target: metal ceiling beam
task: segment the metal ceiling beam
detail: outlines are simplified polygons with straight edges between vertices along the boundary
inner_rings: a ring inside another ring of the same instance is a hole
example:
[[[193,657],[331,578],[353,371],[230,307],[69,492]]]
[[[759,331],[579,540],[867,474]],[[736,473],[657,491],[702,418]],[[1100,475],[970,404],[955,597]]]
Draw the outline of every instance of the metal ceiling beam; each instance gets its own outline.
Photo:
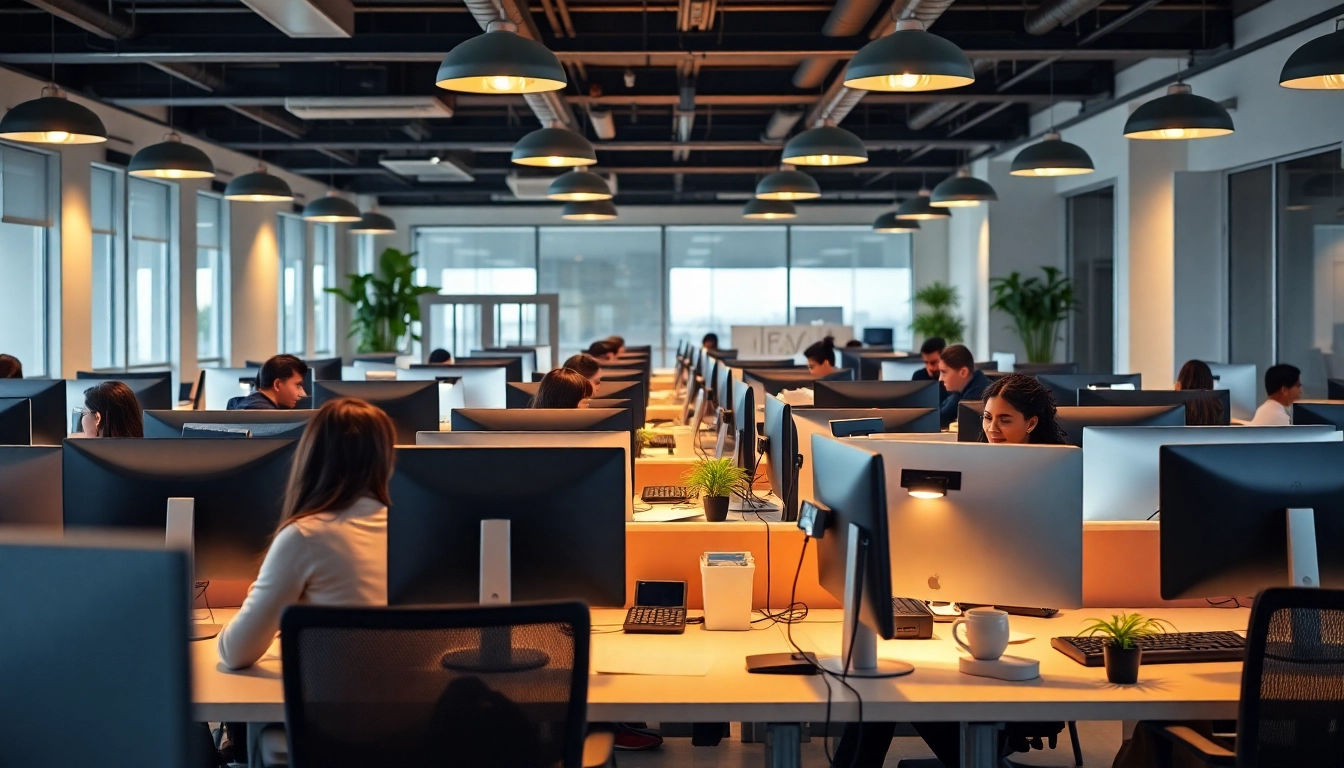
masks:
[[[598,172],[605,174],[626,175],[764,175],[778,170],[779,165],[745,166],[648,166],[616,167],[604,165],[598,167]],[[925,174],[950,173],[956,170],[955,166],[930,165],[918,166],[872,166],[865,164],[857,167],[819,168],[809,170],[821,174],[887,174],[896,173]],[[383,175],[387,169],[368,167],[330,168],[316,167],[286,167],[290,173],[317,176],[332,174],[339,176]],[[467,171],[474,176],[489,175],[506,175],[517,171],[512,168],[471,168]]]
[[[81,0],[27,0],[28,3],[40,9],[95,35],[106,39],[121,40],[132,37],[135,33],[134,21],[130,17],[120,13],[109,13],[99,9]]]
[[[193,96],[158,96],[112,97],[104,100],[122,107],[153,106],[196,107],[252,106],[284,107],[286,97],[234,95],[191,97]],[[1048,104],[1052,97],[1048,94],[1018,94],[934,93],[880,94],[874,93],[865,98],[865,104],[918,104],[947,101],[976,104],[1024,103],[1031,104]],[[758,106],[770,112],[776,107],[811,104],[816,97],[798,94],[776,95],[696,95],[696,106]],[[649,95],[566,96],[565,100],[571,104],[608,107],[617,106],[678,106],[678,95],[648,94]],[[457,95],[454,104],[455,108],[498,108],[507,102],[505,97]],[[1096,98],[1098,94],[1058,93],[1053,97],[1055,102],[1089,101]],[[520,96],[512,101],[517,104],[523,104]]]
[[[403,151],[413,153],[436,151],[471,151],[483,153],[512,153],[514,142],[429,141],[421,142],[399,141],[332,141],[260,142],[222,142],[225,146],[240,151],[315,151],[321,149],[335,149],[355,151]],[[751,141],[697,142],[682,144],[670,141],[638,142],[611,141],[600,144],[601,151],[653,152],[684,148],[694,151],[776,151],[783,146]],[[926,138],[893,140],[867,140],[864,145],[871,150],[909,150],[930,146],[941,149],[977,149],[1002,143],[1002,139],[987,140]]]
[[[304,122],[294,117],[290,113],[265,107],[226,105],[228,109],[292,138],[297,139],[302,138],[309,130],[309,126]]]
[[[175,63],[153,62],[151,66],[173,77],[190,84],[202,90],[212,93],[225,87],[226,83],[223,76],[202,65],[187,63]]]

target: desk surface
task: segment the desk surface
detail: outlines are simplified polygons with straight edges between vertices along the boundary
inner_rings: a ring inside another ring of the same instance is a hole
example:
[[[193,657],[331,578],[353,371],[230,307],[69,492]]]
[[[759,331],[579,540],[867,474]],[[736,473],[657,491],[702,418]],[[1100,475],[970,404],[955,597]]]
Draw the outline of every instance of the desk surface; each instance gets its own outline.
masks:
[[[880,657],[904,659],[916,665],[914,674],[892,680],[850,681],[863,697],[865,721],[931,721],[1209,719],[1235,719],[1240,689],[1240,663],[1156,665],[1142,667],[1138,686],[1108,685],[1103,669],[1082,667],[1048,646],[1050,637],[1075,633],[1087,617],[1107,615],[1106,608],[1064,612],[1052,620],[1012,617],[1013,629],[1035,635],[1034,641],[1009,647],[1012,654],[1040,660],[1042,678],[1021,684],[962,675],[957,670],[957,651],[950,638],[950,624],[937,624],[932,641],[886,641],[879,645]],[[710,721],[787,722],[821,721],[826,715],[827,689],[820,677],[751,675],[744,670],[745,655],[790,651],[783,624],[746,632],[707,632],[694,626],[681,636],[598,634],[592,639],[595,663],[611,654],[707,655],[714,660],[708,675],[700,677],[596,675],[590,681],[588,716],[591,721],[703,722]],[[192,644],[195,719],[206,721],[283,721],[283,698],[277,642],[258,666],[242,672],[224,672],[213,640]],[[1171,620],[1180,631],[1244,630],[1250,614],[1246,609],[1204,609],[1151,610],[1147,614]],[[836,610],[819,610],[793,628],[794,638],[803,649],[832,654],[840,652],[841,614]],[[852,721],[859,717],[852,696],[834,681],[833,720]],[[598,632],[617,629],[625,614],[620,610],[594,610],[592,620]],[[231,618],[233,611],[216,611],[218,620]]]

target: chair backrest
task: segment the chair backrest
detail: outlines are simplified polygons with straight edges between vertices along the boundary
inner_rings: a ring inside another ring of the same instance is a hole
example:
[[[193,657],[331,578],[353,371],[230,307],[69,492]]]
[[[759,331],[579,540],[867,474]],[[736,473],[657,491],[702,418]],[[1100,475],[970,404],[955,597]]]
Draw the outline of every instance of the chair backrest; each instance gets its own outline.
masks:
[[[462,768],[581,768],[584,742],[590,643],[590,611],[582,601],[440,608],[339,608],[295,605],[287,609],[281,621],[285,707],[291,766],[302,768],[339,765],[347,768],[450,765]]]
[[[1243,675],[1237,745],[1237,764],[1242,768],[1267,768],[1274,765],[1307,768],[1344,765],[1344,590],[1297,588],[1270,588],[1256,596],[1252,610]]]

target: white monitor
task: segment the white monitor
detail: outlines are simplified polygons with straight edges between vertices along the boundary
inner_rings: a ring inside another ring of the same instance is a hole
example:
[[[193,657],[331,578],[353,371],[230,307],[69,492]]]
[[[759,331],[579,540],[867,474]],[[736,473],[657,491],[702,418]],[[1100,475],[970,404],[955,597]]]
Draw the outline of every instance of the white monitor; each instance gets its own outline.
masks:
[[[630,436],[624,432],[555,431],[543,432],[538,431],[516,432],[488,431],[467,432],[418,432],[416,438],[417,446],[452,446],[545,448],[554,447],[613,447],[622,448],[626,454],[626,477],[627,521],[634,521],[633,484],[629,468]]]
[[[1017,356],[1015,353],[995,352],[991,354],[991,361],[995,362],[998,366],[997,370],[1003,372],[1012,372],[1016,366]]]
[[[1159,450],[1162,445],[1260,443],[1339,442],[1344,436],[1331,425],[1242,427],[1234,426],[1140,427],[1084,427],[1083,492],[1083,511],[1085,520],[1148,520],[1157,512],[1159,501]]]
[[[918,359],[913,361],[907,360],[881,360],[881,368],[880,379],[884,381],[910,381],[917,372],[925,368],[924,363]]]
[[[1209,367],[1215,380],[1214,389],[1228,389],[1231,406],[1231,418],[1243,421],[1251,421],[1263,396],[1262,384],[1257,374],[1257,367],[1253,364],[1239,364],[1235,365],[1210,363]]]
[[[1068,609],[1082,604],[1082,449],[1066,446],[1006,445],[972,443],[865,441],[864,447],[884,456],[893,595],[928,600],[1007,606]],[[908,489],[937,476],[956,479],[941,498],[915,498]]]
[[[398,380],[435,380],[441,377],[460,378],[458,386],[462,388],[463,398],[466,408],[506,408],[507,387],[506,378],[506,369],[502,367],[436,365],[431,368],[400,369],[397,373]]]
[[[533,382],[533,375],[537,370],[537,354],[535,350],[527,349],[517,350],[477,350],[470,353],[471,357],[519,358],[522,362],[522,382]]]
[[[791,409],[797,436],[797,449],[804,462],[798,474],[797,499],[813,499],[814,489],[813,461],[811,456],[812,436],[817,434],[829,437],[833,435],[830,421],[876,417],[880,418],[894,414],[908,413],[913,409],[854,409],[798,407]],[[912,433],[885,436],[889,439],[927,441],[939,439],[938,433]]]
[[[398,370],[398,366],[393,363],[380,362],[360,360],[355,360],[351,367],[353,370],[353,380],[369,380],[368,375],[369,372],[389,372],[393,374]],[[343,366],[343,377],[345,375]]]
[[[245,396],[251,392],[254,387],[249,382],[254,381],[259,372],[259,368],[205,368],[203,383],[205,390],[203,402],[203,410],[227,410],[228,401],[234,397]]]

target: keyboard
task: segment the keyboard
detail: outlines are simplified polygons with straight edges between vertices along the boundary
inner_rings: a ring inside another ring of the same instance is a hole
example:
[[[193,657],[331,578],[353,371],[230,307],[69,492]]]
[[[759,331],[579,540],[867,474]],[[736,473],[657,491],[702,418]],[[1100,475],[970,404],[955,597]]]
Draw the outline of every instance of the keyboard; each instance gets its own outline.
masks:
[[[644,503],[682,503],[695,499],[695,493],[685,486],[647,486],[642,489],[640,497]]]
[[[626,633],[663,634],[683,634],[686,626],[686,612],[684,607],[660,607],[636,606],[629,609],[622,629]]]
[[[932,637],[934,619],[932,613],[923,601],[909,598],[895,597],[892,601],[893,616],[896,633],[896,639],[928,639]]]
[[[670,455],[675,452],[677,443],[674,435],[668,434],[654,434],[648,438],[647,448],[666,449]]]
[[[1233,631],[1213,631],[1209,632],[1182,632],[1151,635],[1139,639],[1136,644],[1143,650],[1142,664],[1188,663],[1242,661],[1245,653],[1245,638]],[[1104,665],[1103,648],[1106,641],[1100,637],[1055,637],[1050,641],[1053,647],[1075,661],[1088,667],[1100,667]]]

